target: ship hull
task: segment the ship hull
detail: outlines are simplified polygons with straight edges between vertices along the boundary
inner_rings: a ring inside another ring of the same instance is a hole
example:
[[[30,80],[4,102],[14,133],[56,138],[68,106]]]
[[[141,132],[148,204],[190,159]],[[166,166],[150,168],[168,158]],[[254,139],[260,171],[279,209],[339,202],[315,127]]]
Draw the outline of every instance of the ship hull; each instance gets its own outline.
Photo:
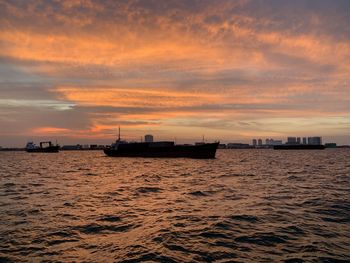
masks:
[[[272,148],[275,150],[324,150],[325,148],[325,146],[323,145],[277,145]]]
[[[26,149],[27,152],[32,153],[55,153],[59,152],[59,146],[48,146],[50,147],[40,148],[30,149]]]
[[[215,158],[216,151],[219,143],[211,143],[200,145],[179,145],[160,147],[150,147],[150,145],[146,143],[139,143],[124,147],[118,147],[118,149],[108,148],[104,149],[104,153],[108,156],[113,157],[132,157],[155,158],[183,158],[206,159],[211,159]]]

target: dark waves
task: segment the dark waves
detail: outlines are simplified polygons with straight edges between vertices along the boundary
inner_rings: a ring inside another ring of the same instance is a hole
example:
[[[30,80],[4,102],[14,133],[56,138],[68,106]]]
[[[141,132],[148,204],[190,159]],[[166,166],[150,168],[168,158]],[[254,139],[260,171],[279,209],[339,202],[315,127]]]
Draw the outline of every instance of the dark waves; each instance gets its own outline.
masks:
[[[0,172],[0,262],[34,262],[38,261],[59,262],[288,262],[350,262],[350,151],[337,149],[330,151],[279,152],[270,150],[218,150],[217,159],[209,160],[121,158],[117,159],[104,158],[101,152],[63,152],[56,155],[16,153],[0,153]]]

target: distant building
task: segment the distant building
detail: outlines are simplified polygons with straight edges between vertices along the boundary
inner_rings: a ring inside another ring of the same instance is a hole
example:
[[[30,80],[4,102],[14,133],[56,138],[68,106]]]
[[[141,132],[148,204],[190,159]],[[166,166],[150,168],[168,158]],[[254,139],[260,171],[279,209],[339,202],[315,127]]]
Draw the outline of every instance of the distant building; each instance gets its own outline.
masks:
[[[106,147],[103,145],[91,144],[90,146],[90,150],[102,150]]]
[[[65,145],[61,147],[61,150],[81,150],[82,148],[82,146],[78,144],[76,145]]]
[[[228,149],[247,149],[252,147],[248,144],[240,143],[228,143],[227,146]]]
[[[146,135],[145,136],[145,142],[153,142],[153,138],[154,140],[153,135],[149,134],[148,134]]]
[[[288,137],[287,140],[287,144],[297,144],[297,141],[296,137]]]
[[[296,141],[297,144],[301,144],[301,139],[302,138],[298,137],[297,136]]]
[[[314,137],[308,137],[308,144],[313,145],[321,145],[322,143],[322,137],[317,137],[318,136]]]
[[[302,138],[302,142],[305,146],[307,143],[307,138],[305,137]]]
[[[218,147],[218,149],[226,149],[227,145],[226,147],[226,144],[219,144]]]
[[[258,139],[258,146],[262,146],[262,139]]]
[[[254,139],[252,141],[253,146],[257,146],[257,141],[258,140]]]
[[[266,146],[271,146],[278,145],[282,144],[282,140],[275,140],[271,138],[270,139],[268,138],[264,141],[266,141]]]
[[[270,145],[282,145],[283,141],[282,143],[282,140],[273,140],[272,144]]]

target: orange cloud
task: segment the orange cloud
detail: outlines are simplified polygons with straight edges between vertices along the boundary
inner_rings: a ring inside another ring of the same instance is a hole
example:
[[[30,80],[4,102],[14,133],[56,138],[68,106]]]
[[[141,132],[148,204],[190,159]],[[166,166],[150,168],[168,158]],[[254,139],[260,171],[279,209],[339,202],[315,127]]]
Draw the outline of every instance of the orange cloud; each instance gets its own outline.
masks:
[[[27,31],[18,31],[2,31],[0,37],[0,42],[4,43],[3,47],[0,51],[0,55],[20,59],[47,62],[75,63],[80,64],[105,65],[109,66],[122,65],[126,66],[138,63],[151,63],[155,62],[176,60],[177,61],[189,59],[200,60],[204,57],[211,60],[216,59],[218,50],[209,49],[190,40],[178,39],[177,36],[171,36],[170,39],[161,39],[155,42],[147,39],[138,38],[129,32],[121,33],[122,37],[118,34],[118,37],[111,36],[108,38],[97,35],[87,34],[82,33],[73,37],[61,34],[54,34],[50,35]]]
[[[70,130],[65,128],[49,127],[37,127],[39,128],[34,128],[32,131],[33,133],[38,134],[44,135],[49,134],[66,134],[70,132]]]
[[[347,38],[337,38],[329,32],[318,34],[322,16],[314,18],[317,27],[310,26],[309,30],[295,30],[273,17],[244,9],[245,1],[222,1],[218,4],[201,3],[190,8],[183,1],[151,7],[141,1],[118,2],[110,13],[108,8],[114,4],[85,0],[57,1],[55,8],[49,3],[42,2],[19,5],[10,2],[2,3],[6,13],[0,19],[2,26],[0,36],[0,55],[4,60],[6,70],[13,69],[12,76],[5,75],[8,95],[12,92],[10,83],[30,83],[34,92],[36,85],[42,85],[47,97],[55,96],[56,101],[75,102],[64,109],[85,118],[84,127],[91,125],[86,129],[54,128],[54,123],[34,129],[36,134],[67,134],[71,136],[96,138],[110,135],[119,122],[131,129],[156,129],[171,133],[174,129],[185,132],[192,127],[197,131],[201,128],[215,129],[226,135],[235,130],[239,136],[251,136],[255,131],[248,128],[235,126],[240,120],[257,121],[263,119],[259,127],[252,125],[263,134],[281,134],[279,127],[290,128],[305,122],[299,118],[317,118],[318,122],[334,116],[349,116],[349,99],[350,45]],[[13,102],[10,106],[7,99],[0,106],[17,108],[22,106]],[[42,104],[30,100],[21,107]],[[50,114],[56,114],[57,107],[47,107]],[[284,117],[284,122],[277,123],[270,121]],[[266,126],[269,130],[259,130],[260,126]],[[287,121],[298,118],[295,124]],[[277,132],[271,133],[274,126]]]
[[[208,103],[222,102],[223,96],[219,94],[210,94],[195,92],[180,92],[163,89],[131,89],[109,88],[104,87],[96,88],[59,87],[53,90],[53,91],[58,93],[61,98],[66,100],[73,101],[79,104],[84,105],[112,106],[117,107],[127,107],[131,106],[159,108],[160,107],[175,107],[200,105]]]

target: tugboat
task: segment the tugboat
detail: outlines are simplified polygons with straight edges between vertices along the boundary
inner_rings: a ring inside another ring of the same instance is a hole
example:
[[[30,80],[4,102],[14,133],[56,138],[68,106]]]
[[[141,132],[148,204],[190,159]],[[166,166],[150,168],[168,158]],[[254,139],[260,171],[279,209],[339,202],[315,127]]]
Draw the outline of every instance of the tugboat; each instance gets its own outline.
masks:
[[[216,151],[220,142],[210,143],[205,143],[198,145],[177,145],[172,141],[146,142],[128,142],[120,140],[120,128],[118,138],[111,146],[104,149],[104,153],[108,156],[113,157],[134,157],[157,158],[183,158],[206,159],[211,159],[215,158]]]
[[[26,149],[27,152],[31,153],[35,152],[48,153],[55,153],[59,152],[59,145],[53,145],[51,141],[47,141],[45,142],[40,142],[40,146],[38,146],[32,142],[28,142],[25,149]]]

